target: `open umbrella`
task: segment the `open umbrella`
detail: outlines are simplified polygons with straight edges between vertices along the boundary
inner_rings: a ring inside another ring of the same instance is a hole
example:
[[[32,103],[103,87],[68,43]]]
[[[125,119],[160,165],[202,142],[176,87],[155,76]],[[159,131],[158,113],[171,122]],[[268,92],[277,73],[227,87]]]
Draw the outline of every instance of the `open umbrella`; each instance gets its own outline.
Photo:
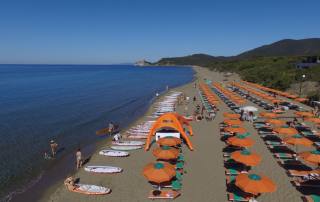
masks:
[[[270,119],[266,120],[267,123],[275,125],[284,125],[287,123],[285,121],[276,119]]]
[[[176,174],[174,167],[170,164],[165,162],[158,162],[156,163],[150,163],[145,166],[143,170],[143,175],[150,181],[160,184],[161,183],[170,181]]]
[[[241,189],[245,192],[255,195],[262,193],[274,192],[276,190],[276,186],[274,182],[270,179],[267,177],[255,174],[244,174],[244,173],[238,175],[235,180],[235,185]]]
[[[263,112],[259,114],[261,117],[268,118],[277,118],[279,115],[275,113],[265,112]]]
[[[240,118],[240,114],[228,113],[223,113],[223,115],[225,118],[238,119]]]
[[[300,117],[314,117],[314,114],[310,112],[295,112],[296,115]]]
[[[307,121],[312,122],[316,124],[320,124],[320,118],[308,118],[304,120]]]
[[[254,166],[258,165],[261,161],[261,156],[255,153],[253,153],[248,150],[243,150],[239,151],[236,151],[231,154],[231,158],[236,161],[246,165],[249,166]]]
[[[180,145],[182,141],[181,140],[180,138],[172,137],[164,137],[166,138],[161,138],[156,142],[160,145],[167,146],[173,146]]]
[[[288,128],[284,128],[280,127],[282,128],[275,128],[274,131],[275,132],[279,133],[277,134],[286,135],[293,135],[298,134],[298,131],[294,128],[290,127]]]
[[[285,143],[293,145],[301,145],[309,147],[312,146],[313,142],[310,140],[298,134],[297,134],[295,135],[294,135],[288,138],[285,138],[284,141]]]
[[[179,154],[179,150],[168,146],[163,146],[158,148],[157,148],[152,151],[154,152],[152,152],[154,156],[160,159],[166,160],[175,159],[177,158]]]
[[[253,106],[246,106],[239,109],[250,112],[254,112],[258,111],[258,108],[257,108]]]
[[[320,150],[315,150],[313,151],[303,152],[298,155],[303,159],[308,162],[313,163],[318,165],[318,168],[320,168]]]
[[[248,131],[244,128],[240,127],[227,127],[223,129],[225,130],[224,131],[232,133],[244,133]]]
[[[225,122],[224,123],[228,125],[240,125],[243,123],[238,119],[227,119],[223,121]]]
[[[298,102],[305,102],[309,100],[306,98],[295,98],[294,100]]]
[[[226,142],[231,145],[241,147],[251,147],[254,143],[254,141],[252,139],[242,135],[238,135],[228,138]]]

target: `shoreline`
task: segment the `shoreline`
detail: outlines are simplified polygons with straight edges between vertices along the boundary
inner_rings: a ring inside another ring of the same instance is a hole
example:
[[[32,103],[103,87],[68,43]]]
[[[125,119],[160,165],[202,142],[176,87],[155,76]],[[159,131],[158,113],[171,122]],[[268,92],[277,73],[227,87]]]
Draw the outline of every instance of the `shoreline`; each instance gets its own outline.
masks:
[[[52,167],[43,171],[36,182],[32,182],[29,184],[31,185],[27,184],[25,189],[15,191],[13,195],[9,200],[13,202],[18,201],[25,200],[40,201],[44,201],[62,184],[61,181],[65,180],[65,174],[68,173],[67,175],[75,175],[78,171],[74,169],[75,165],[69,163],[70,159],[73,163],[74,157],[73,153],[66,154]],[[194,82],[197,78],[197,73],[192,66],[188,66],[193,69],[193,75],[191,81],[175,87],[171,88],[167,91],[165,90],[160,93],[159,97],[153,97],[149,100],[148,105],[145,110],[142,114],[137,116],[133,121],[127,123],[124,128],[120,131],[122,134],[130,128],[135,125],[141,122],[149,116],[154,110],[154,105],[171,91],[175,91],[180,88]],[[102,148],[110,145],[112,140],[111,136],[105,136],[100,139],[98,139],[82,148],[83,154],[84,152],[86,158],[90,158],[98,153]],[[66,165],[68,171],[63,174],[59,173]]]
[[[174,200],[178,202],[191,201],[228,201],[227,192],[225,169],[224,159],[222,154],[226,146],[225,142],[221,141],[220,130],[220,124],[225,119],[222,113],[231,111],[229,107],[221,101],[218,107],[219,110],[213,121],[203,120],[190,122],[195,135],[189,137],[194,148],[193,152],[189,150],[186,145],[182,145],[182,151],[185,161],[182,184],[181,195]],[[70,192],[66,189],[61,181],[56,188],[44,193],[40,201],[60,202],[71,201],[88,201],[92,202],[109,201],[130,201],[135,202],[148,201],[148,193],[153,189],[142,174],[142,170],[146,164],[155,161],[152,151],[157,145],[153,145],[150,151],[146,152],[143,150],[130,151],[130,156],[125,158],[115,158],[105,157],[95,154],[89,164],[96,165],[108,165],[123,168],[122,174],[108,175],[99,175],[102,177],[88,173],[81,169],[75,174],[74,178],[80,178],[80,183],[85,183],[104,186],[112,189],[112,193],[107,195],[99,196],[86,195]],[[290,178],[283,170],[256,131],[252,124],[244,121],[244,126],[252,135],[251,137],[255,143],[251,149],[261,155],[262,161],[258,166],[251,168],[251,172],[268,176],[277,184],[277,191],[272,193],[264,194],[259,197],[258,201],[289,201],[296,202],[301,201],[301,193],[295,189],[290,182]],[[203,81],[205,79],[217,82],[222,82],[226,80],[223,73],[211,71],[205,68],[197,67],[192,68],[197,72],[193,81],[174,89],[183,93],[190,98],[190,102],[185,103],[181,105],[177,105],[175,111],[183,115],[188,114],[192,114],[200,100],[198,89],[194,87],[194,81]],[[145,120],[151,119],[146,117],[153,109],[154,104],[167,94],[163,94],[159,99],[155,100],[149,108],[148,112],[134,123],[133,125]],[[234,74],[227,79],[228,80],[239,80],[239,76]],[[192,102],[194,95],[196,98],[196,102]]]

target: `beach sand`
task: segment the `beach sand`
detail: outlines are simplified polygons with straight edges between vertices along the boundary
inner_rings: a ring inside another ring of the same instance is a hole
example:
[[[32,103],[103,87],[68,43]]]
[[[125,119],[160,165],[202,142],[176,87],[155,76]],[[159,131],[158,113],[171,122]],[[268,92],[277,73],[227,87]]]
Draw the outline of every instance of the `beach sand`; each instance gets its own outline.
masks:
[[[220,111],[214,120],[209,122],[204,120],[199,122],[193,121],[192,123],[194,134],[191,138],[195,150],[191,151],[184,145],[183,150],[185,158],[185,173],[183,177],[181,196],[174,201],[196,202],[200,201],[207,202],[220,202],[227,201],[225,168],[224,170],[222,151],[225,146],[224,142],[220,140],[219,127],[219,123],[223,121],[223,112],[230,111],[222,101],[218,107]],[[118,166],[124,169],[123,173],[110,175],[96,175],[88,173],[81,169],[75,175],[76,178],[80,178],[80,183],[100,185],[108,187],[112,189],[112,194],[101,196],[91,196],[68,192],[62,182],[50,188],[45,192],[40,201],[52,201],[56,202],[77,201],[89,201],[96,202],[103,201],[132,202],[149,201],[147,197],[149,192],[152,188],[142,174],[142,169],[147,163],[156,161],[151,151],[146,152],[143,150],[131,151],[129,157],[125,158],[116,158],[106,157],[98,155],[98,151],[109,146],[105,143],[97,148],[97,152],[92,156],[88,165],[105,165]],[[286,175],[285,170],[278,165],[270,152],[251,124],[245,122],[245,127],[252,133],[252,137],[256,142],[252,149],[254,151],[261,155],[263,159],[261,164],[253,168],[254,172],[261,173],[271,178],[277,185],[277,191],[273,193],[262,194],[257,201],[268,201],[272,202],[289,201],[301,201],[301,195],[290,183],[290,178]],[[201,81],[205,78],[215,81],[223,81],[225,78],[223,73],[214,72],[200,67],[194,67],[196,73],[196,82]],[[199,98],[193,82],[173,90],[184,92],[191,99],[196,95],[199,101]],[[192,114],[196,104],[191,101],[188,107],[188,113]],[[147,114],[136,122],[136,123],[149,119],[145,116],[150,115],[153,105]],[[184,106],[177,106],[177,112],[184,114]],[[239,79],[238,75],[233,75],[227,78],[230,81]]]

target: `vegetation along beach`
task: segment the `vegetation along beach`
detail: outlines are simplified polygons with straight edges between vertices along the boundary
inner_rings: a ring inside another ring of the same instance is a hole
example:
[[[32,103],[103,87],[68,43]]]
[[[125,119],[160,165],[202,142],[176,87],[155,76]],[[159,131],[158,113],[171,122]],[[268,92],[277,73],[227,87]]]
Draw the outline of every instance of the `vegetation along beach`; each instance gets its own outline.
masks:
[[[320,16],[318,10],[320,2],[313,0],[307,2],[289,1],[199,1],[133,1],[43,1],[32,0],[24,2],[6,1],[0,3],[0,150],[0,201],[9,202],[74,202],[125,202],[166,201],[189,202],[246,202],[300,202],[320,202],[320,28],[315,23]]]

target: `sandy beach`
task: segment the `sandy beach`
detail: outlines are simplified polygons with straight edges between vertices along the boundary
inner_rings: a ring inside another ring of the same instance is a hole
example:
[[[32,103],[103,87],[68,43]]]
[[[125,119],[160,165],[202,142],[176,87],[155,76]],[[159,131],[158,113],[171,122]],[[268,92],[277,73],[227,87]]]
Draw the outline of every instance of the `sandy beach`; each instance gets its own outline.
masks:
[[[231,112],[229,108],[222,101],[219,106],[219,112],[213,121],[195,121],[191,122],[195,134],[190,138],[195,149],[191,151],[184,145],[183,152],[186,161],[185,168],[186,172],[183,177],[181,195],[174,201],[181,202],[193,202],[197,201],[220,202],[227,201],[225,167],[224,169],[222,150],[226,146],[224,142],[220,140],[219,125],[223,120],[223,112]],[[75,174],[75,178],[80,178],[80,183],[92,184],[109,187],[113,190],[110,194],[102,196],[93,196],[85,195],[69,192],[61,182],[47,189],[40,201],[60,202],[71,201],[90,201],[95,202],[110,201],[125,202],[129,201],[136,202],[149,201],[147,198],[149,191],[153,189],[142,174],[142,169],[147,163],[156,161],[150,151],[139,150],[135,151],[130,151],[130,156],[125,158],[113,158],[99,155],[98,151],[102,149],[107,148],[111,141],[103,141],[99,146],[87,165],[106,165],[117,166],[123,168],[123,172],[118,174],[108,175],[101,175],[88,173],[81,169]],[[290,182],[290,179],[283,168],[281,168],[251,124],[245,122],[244,126],[252,135],[251,137],[255,140],[255,144],[251,149],[262,156],[262,161],[260,165],[253,167],[252,172],[261,173],[271,178],[277,185],[277,191],[273,193],[264,194],[258,198],[258,201],[268,201],[272,202],[293,201],[291,202],[301,201],[301,195]],[[213,81],[224,82],[225,77],[223,73],[214,72],[204,68],[198,67],[194,67],[196,74],[195,82],[203,81],[203,79],[209,79]],[[174,89],[176,91],[181,91],[191,98],[196,96],[198,101],[200,100],[197,90],[193,82]],[[146,115],[135,122],[133,125],[146,120],[153,110],[153,104]],[[192,114],[196,104],[191,101],[188,106],[188,113]],[[184,115],[185,111],[184,106],[178,106],[176,111]],[[239,80],[238,75],[233,75],[228,77],[228,81]],[[248,101],[249,106],[254,104]],[[162,95],[156,102],[162,99]]]

